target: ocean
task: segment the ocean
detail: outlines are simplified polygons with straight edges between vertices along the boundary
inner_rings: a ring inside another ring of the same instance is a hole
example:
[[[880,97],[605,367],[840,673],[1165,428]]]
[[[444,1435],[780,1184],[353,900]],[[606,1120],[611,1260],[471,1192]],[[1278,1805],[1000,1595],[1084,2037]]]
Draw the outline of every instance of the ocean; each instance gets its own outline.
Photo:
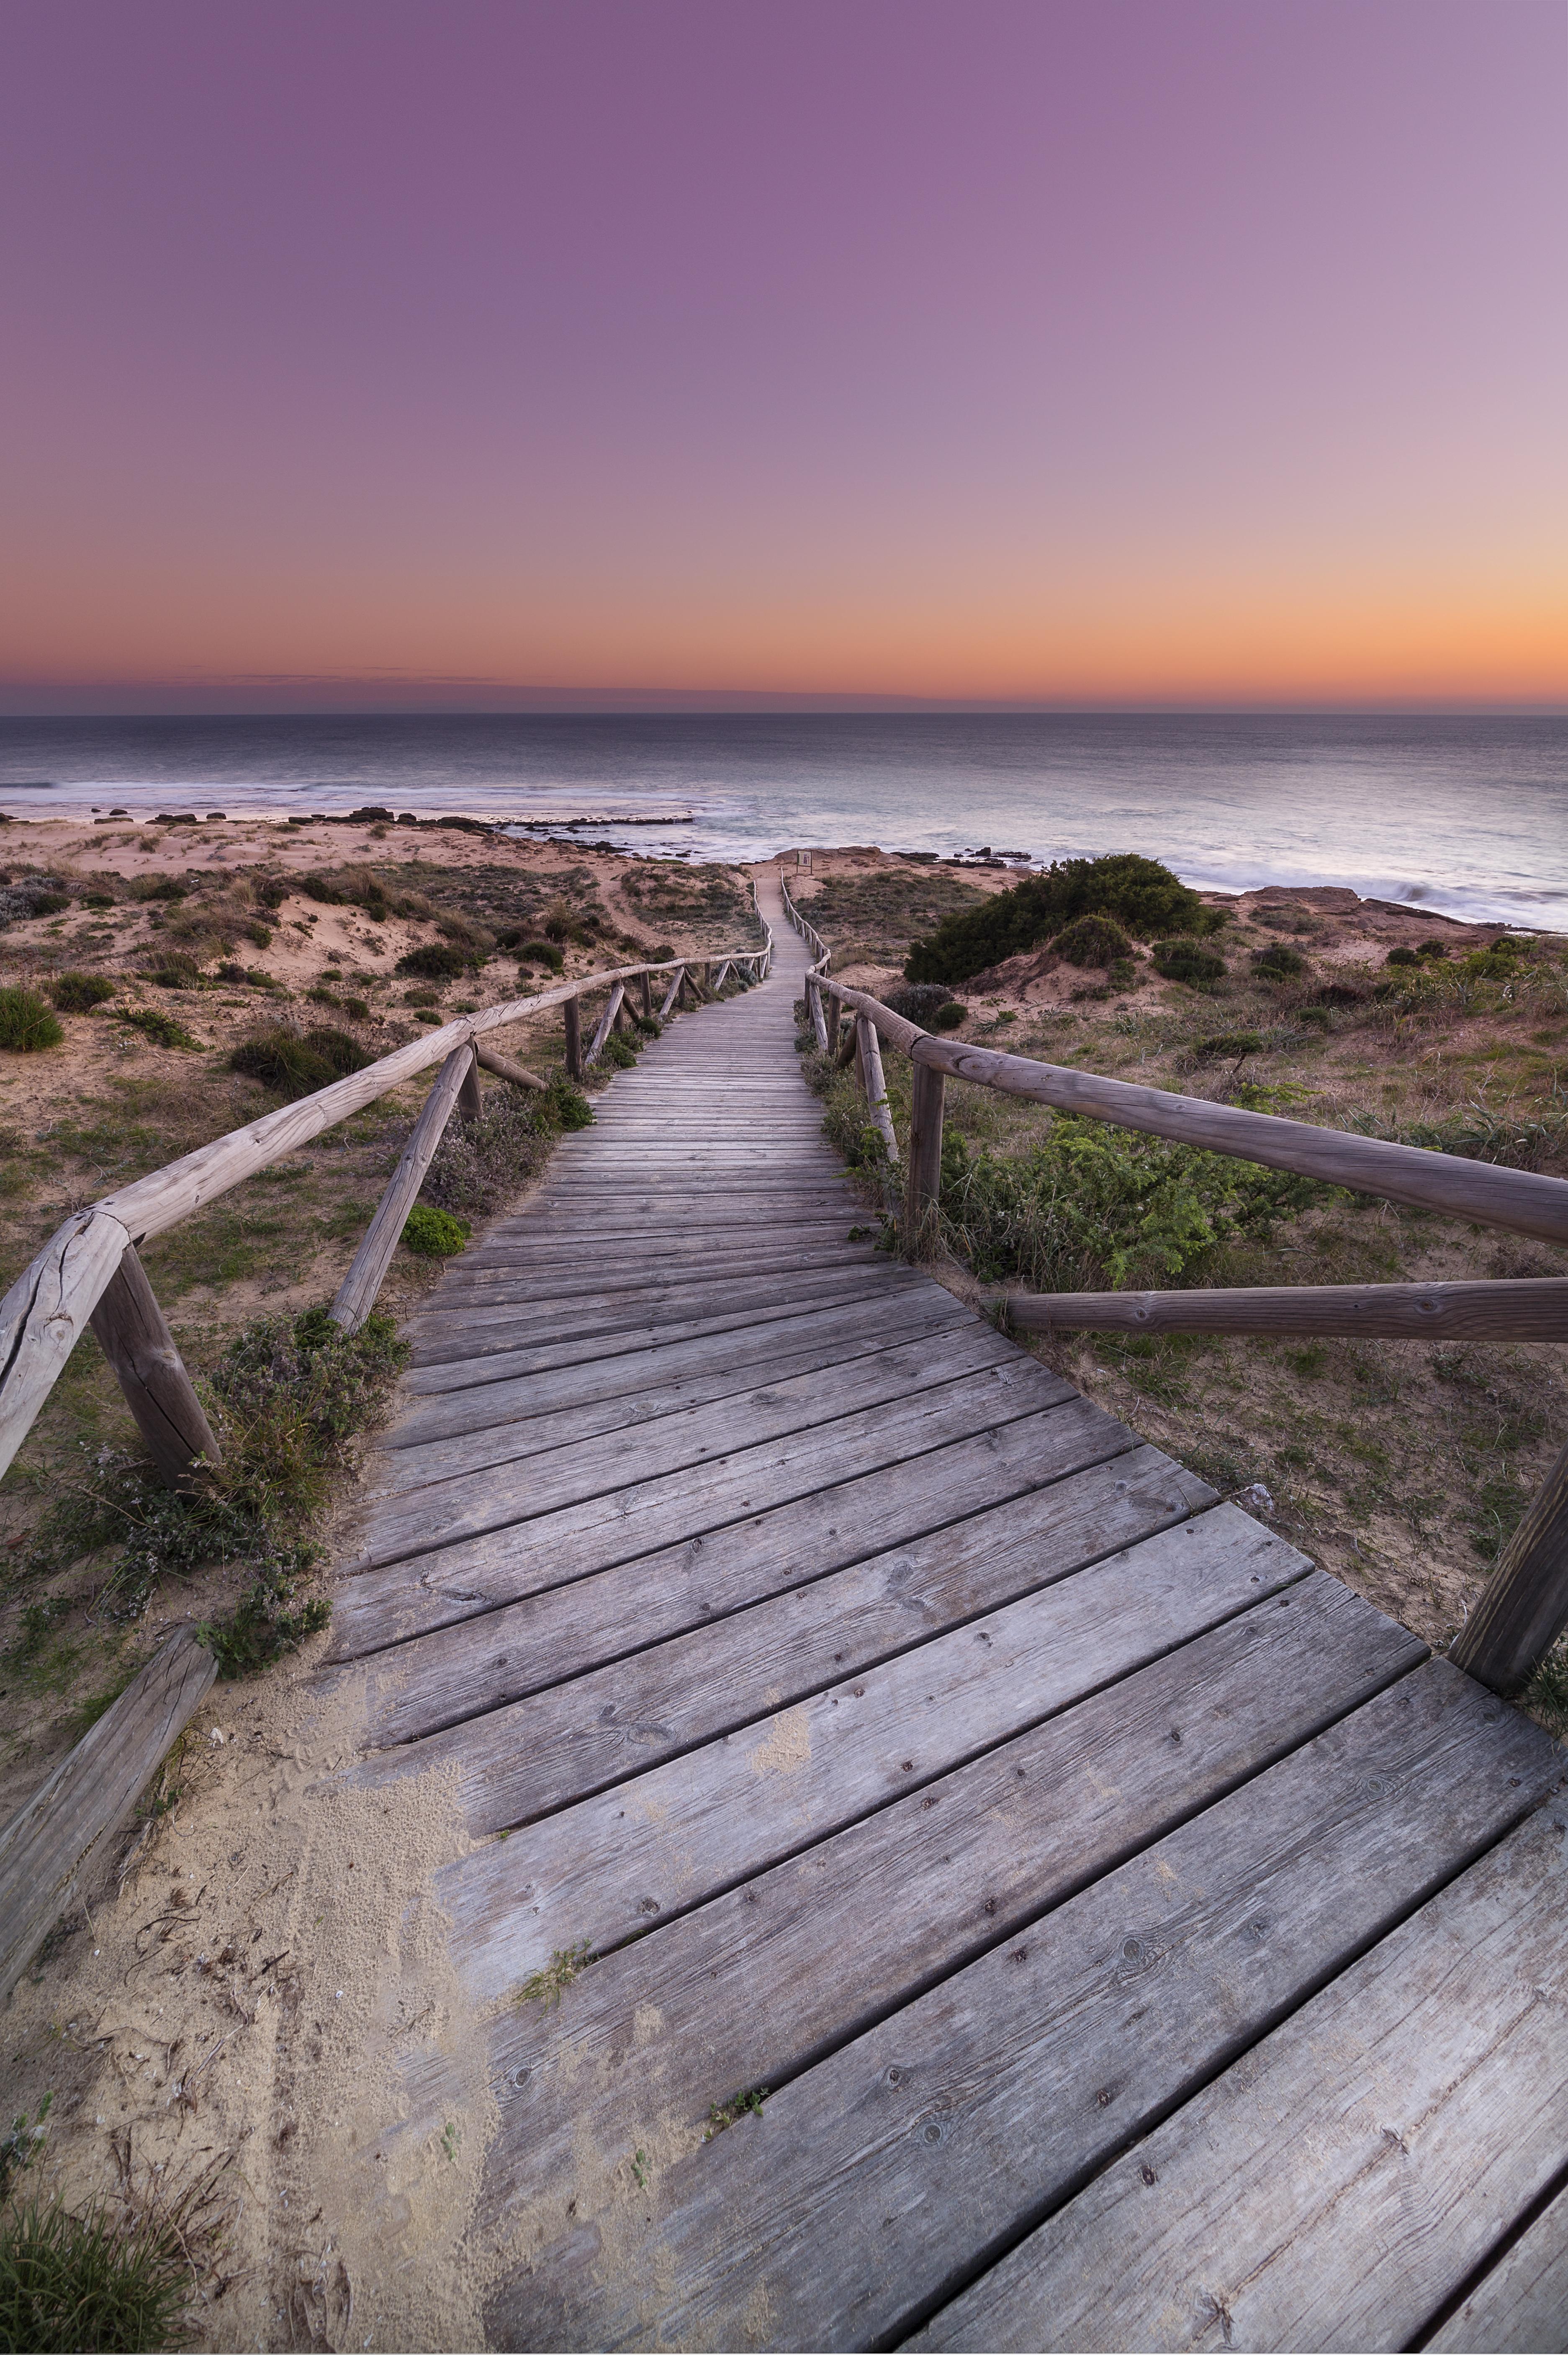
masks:
[[[667,714],[428,715],[0,719],[0,808],[19,816],[122,807],[137,815],[172,808],[274,816],[380,805],[421,815],[463,814],[670,857],[751,860],[798,845],[868,844],[948,855],[986,849],[1037,860],[1128,848],[1162,859],[1192,884],[1236,890],[1264,884],[1337,884],[1468,918],[1568,930],[1568,718],[1193,714]]]

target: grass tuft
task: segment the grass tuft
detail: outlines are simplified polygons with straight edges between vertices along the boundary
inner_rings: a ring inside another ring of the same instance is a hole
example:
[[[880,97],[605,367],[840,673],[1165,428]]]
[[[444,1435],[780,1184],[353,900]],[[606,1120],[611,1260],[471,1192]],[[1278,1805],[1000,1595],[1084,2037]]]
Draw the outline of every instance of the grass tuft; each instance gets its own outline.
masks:
[[[440,1209],[425,1203],[416,1203],[405,1220],[401,1239],[406,1248],[419,1257],[452,1257],[462,1251],[472,1231],[470,1225]]]
[[[539,2001],[548,2009],[555,2009],[565,1988],[597,1959],[590,1941],[582,1940],[566,1949],[554,1951],[549,1965],[530,1975],[518,1988],[518,2002]]]
[[[20,1053],[37,1052],[61,1043],[65,1032],[54,1011],[38,993],[23,986],[0,987],[0,1049]]]
[[[115,984],[105,976],[69,970],[58,975],[48,985],[48,993],[56,1010],[66,1013],[86,1013],[115,996]]]

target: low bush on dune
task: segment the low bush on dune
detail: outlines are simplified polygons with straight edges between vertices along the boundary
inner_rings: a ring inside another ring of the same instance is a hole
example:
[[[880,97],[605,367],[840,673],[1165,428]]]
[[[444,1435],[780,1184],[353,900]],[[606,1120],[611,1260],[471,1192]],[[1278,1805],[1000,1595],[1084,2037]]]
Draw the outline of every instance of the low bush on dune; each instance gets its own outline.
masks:
[[[1104,914],[1093,913],[1079,917],[1056,935],[1051,944],[1058,956],[1080,968],[1104,968],[1131,957],[1132,944],[1125,932],[1114,919]]]
[[[929,936],[913,943],[903,971],[910,981],[955,983],[1062,934],[1078,919],[1093,916],[1108,920],[1130,938],[1149,939],[1157,934],[1200,935],[1218,929],[1223,920],[1162,864],[1129,852],[1052,863],[1050,868],[986,900],[981,905],[946,918]]]
[[[1162,976],[1195,988],[1208,987],[1223,978],[1227,970],[1224,958],[1186,938],[1157,941],[1151,953],[1153,963]]]
[[[257,1080],[274,1092],[291,1100],[311,1094],[336,1080],[366,1067],[372,1059],[347,1032],[320,1025],[303,1033],[286,1024],[271,1024],[232,1050],[229,1059],[230,1069]]]
[[[115,985],[105,976],[72,971],[58,975],[48,986],[48,993],[56,1010],[68,1013],[84,1013],[107,1001],[115,995]]]
[[[1115,1288],[1191,1279],[1215,1247],[1236,1237],[1266,1235],[1278,1220],[1321,1198],[1324,1190],[1305,1179],[1141,1134],[1122,1132],[1093,1121],[1058,1114],[1040,1143],[1027,1154],[1006,1158],[972,1151],[962,1135],[950,1130],[944,1145],[940,1211],[944,1228],[983,1282],[1014,1281],[1040,1291]]]
[[[475,956],[451,943],[442,942],[424,944],[408,952],[397,961],[395,971],[400,975],[438,980],[456,978],[479,961]]]
[[[461,1252],[472,1231],[469,1225],[440,1209],[428,1204],[417,1203],[406,1218],[401,1239],[406,1248],[420,1257],[446,1257]]]
[[[22,986],[0,988],[0,1048],[20,1053],[37,1052],[60,1043],[65,1033],[55,1013],[37,992]]]

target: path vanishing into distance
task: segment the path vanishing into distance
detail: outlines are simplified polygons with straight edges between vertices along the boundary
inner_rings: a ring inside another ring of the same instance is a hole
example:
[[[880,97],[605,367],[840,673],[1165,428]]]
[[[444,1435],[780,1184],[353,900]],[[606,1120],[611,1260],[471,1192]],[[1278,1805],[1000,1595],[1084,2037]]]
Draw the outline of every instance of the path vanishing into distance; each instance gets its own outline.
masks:
[[[764,878],[776,962],[763,985],[682,1017],[597,1099],[595,1124],[561,1143],[536,1195],[450,1266],[408,1327],[414,1355],[369,1470],[333,1620],[332,1656],[365,1681],[365,1751],[344,1773],[357,1789],[439,1768],[470,1841],[434,1878],[458,1983],[481,2035],[496,2117],[469,2235],[490,2253],[485,2328],[501,2348],[1558,2347],[1568,2300],[1568,1891],[1561,1750],[1539,1729],[1084,1397],[931,1278],[877,1251],[794,1051],[805,956]],[[452,2115],[441,2042],[411,2051],[405,2089],[413,2126]]]

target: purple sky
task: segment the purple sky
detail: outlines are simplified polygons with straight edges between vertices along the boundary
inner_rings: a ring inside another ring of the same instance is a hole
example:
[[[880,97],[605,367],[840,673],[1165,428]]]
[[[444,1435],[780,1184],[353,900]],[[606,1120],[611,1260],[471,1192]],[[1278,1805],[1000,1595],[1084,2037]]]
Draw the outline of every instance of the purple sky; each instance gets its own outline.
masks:
[[[0,246],[4,320],[0,708],[507,699],[507,690],[645,687],[1115,700],[1565,698],[1564,13],[1554,0],[962,0],[531,5],[35,0],[6,11]]]

